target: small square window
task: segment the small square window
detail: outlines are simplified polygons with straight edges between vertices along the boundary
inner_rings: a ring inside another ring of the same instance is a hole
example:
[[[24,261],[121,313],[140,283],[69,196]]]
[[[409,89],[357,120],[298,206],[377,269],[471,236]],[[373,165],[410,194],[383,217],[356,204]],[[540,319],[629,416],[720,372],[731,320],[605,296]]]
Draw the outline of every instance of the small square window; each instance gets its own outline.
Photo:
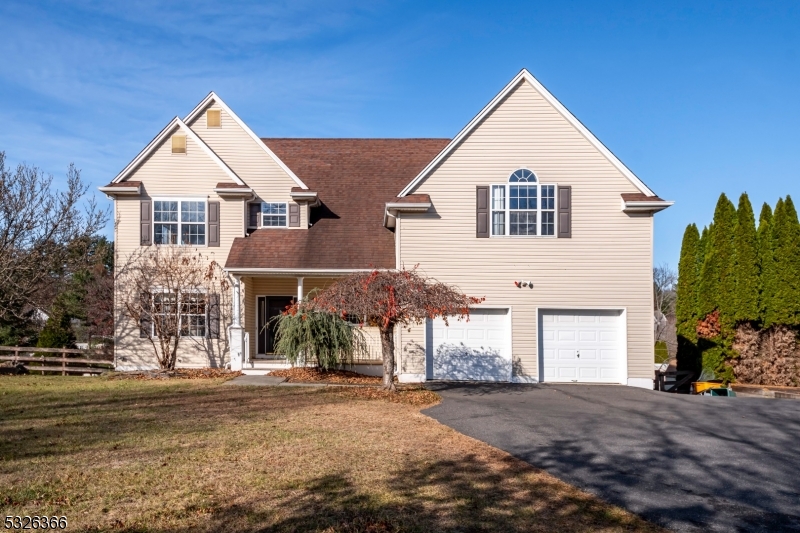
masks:
[[[172,154],[186,154],[186,135],[173,135],[171,139],[172,139]]]
[[[274,203],[266,202],[261,204],[262,208],[262,227],[287,227],[287,203]]]
[[[207,127],[212,128],[216,128],[221,127],[221,114],[220,110],[216,109],[209,109],[206,114],[207,118]]]

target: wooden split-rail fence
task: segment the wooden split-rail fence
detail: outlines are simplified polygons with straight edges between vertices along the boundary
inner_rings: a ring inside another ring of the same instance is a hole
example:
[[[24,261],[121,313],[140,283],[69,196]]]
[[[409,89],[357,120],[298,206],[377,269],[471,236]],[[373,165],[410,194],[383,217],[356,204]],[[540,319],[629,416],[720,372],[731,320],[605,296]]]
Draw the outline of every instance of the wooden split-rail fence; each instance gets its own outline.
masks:
[[[0,346],[0,363],[9,362],[13,365],[22,364],[30,373],[55,373],[63,375],[74,374],[101,374],[113,369],[114,362],[92,357],[93,353],[89,351],[77,349],[57,348],[19,347]]]

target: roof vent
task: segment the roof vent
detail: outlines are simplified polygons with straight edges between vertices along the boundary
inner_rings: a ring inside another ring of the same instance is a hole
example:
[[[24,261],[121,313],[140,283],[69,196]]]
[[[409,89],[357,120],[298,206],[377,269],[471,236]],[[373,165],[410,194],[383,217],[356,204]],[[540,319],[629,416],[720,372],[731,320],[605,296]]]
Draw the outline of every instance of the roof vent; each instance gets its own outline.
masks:
[[[207,123],[207,127],[212,128],[217,128],[221,127],[221,113],[219,109],[210,109],[206,111]]]
[[[172,136],[171,141],[172,139],[172,154],[186,154],[186,135],[176,135],[178,134]]]

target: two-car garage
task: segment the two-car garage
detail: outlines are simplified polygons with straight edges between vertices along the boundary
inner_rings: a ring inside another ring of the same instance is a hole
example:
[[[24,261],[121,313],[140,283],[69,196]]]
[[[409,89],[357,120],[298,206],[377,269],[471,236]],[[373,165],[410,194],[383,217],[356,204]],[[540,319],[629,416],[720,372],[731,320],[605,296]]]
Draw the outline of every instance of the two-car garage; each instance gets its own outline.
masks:
[[[625,383],[626,339],[624,313],[620,310],[571,310],[539,309],[538,324],[531,324],[531,328],[538,328],[538,381],[550,382]],[[442,319],[428,321],[426,329],[426,379],[468,381],[511,381],[516,373],[512,371],[512,341],[511,310],[507,308],[489,309],[472,310],[469,321],[449,320],[447,325]],[[516,324],[517,333],[521,333],[521,326]],[[513,361],[523,357],[521,352]]]

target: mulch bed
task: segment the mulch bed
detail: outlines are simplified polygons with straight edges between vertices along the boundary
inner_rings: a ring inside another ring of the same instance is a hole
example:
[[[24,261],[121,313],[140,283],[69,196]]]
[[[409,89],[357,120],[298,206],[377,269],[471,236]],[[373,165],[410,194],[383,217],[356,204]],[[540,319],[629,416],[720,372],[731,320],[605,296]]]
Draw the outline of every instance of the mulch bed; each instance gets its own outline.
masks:
[[[243,374],[242,372],[216,368],[201,368],[199,369],[178,369],[171,371],[154,370],[150,371],[120,372],[116,372],[105,374],[110,379],[158,380],[173,379],[210,379],[223,378],[232,379]]]
[[[318,368],[300,367],[270,371],[269,375],[286,378],[286,382],[305,382],[318,383],[341,384],[375,385],[379,385],[383,382],[381,377],[369,376],[350,371],[340,370],[334,370],[324,371]]]
[[[420,385],[398,385],[396,392],[392,392],[376,387],[333,387],[334,392],[349,399],[360,400],[382,400],[390,402],[421,407],[433,405],[439,403],[441,397],[434,392],[425,389]]]

